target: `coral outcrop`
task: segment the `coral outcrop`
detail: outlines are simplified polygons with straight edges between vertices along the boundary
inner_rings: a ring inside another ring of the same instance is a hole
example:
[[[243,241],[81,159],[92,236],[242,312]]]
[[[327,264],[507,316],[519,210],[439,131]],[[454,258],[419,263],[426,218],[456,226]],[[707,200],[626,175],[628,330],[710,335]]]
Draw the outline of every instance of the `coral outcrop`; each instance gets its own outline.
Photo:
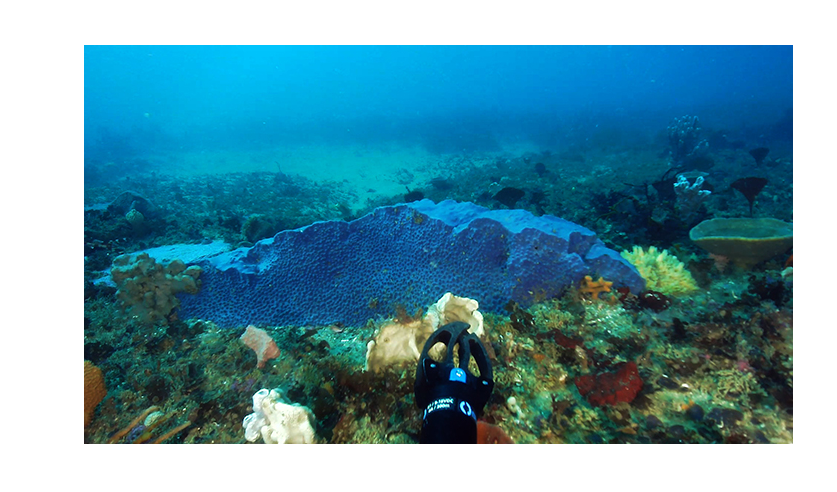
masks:
[[[174,308],[179,307],[179,301],[175,294],[182,293],[194,294],[198,292],[198,279],[202,269],[198,266],[186,266],[181,260],[175,260],[165,265],[158,263],[145,252],[135,255],[120,255],[114,259],[111,275],[117,287],[117,298],[121,303],[126,313],[143,323],[150,324],[166,319]]]
[[[116,215],[122,215],[127,217],[132,211],[137,213],[143,219],[155,217],[161,212],[158,207],[153,204],[146,198],[135,192],[129,191],[125,191],[107,205],[107,211]]]
[[[620,255],[635,266],[646,282],[646,288],[668,295],[676,296],[688,293],[698,289],[695,281],[690,272],[686,269],[684,264],[666,250],[659,251],[653,245],[646,250],[639,246],[634,246],[631,252],[623,251]]]
[[[306,407],[296,404],[289,404],[281,401],[281,393],[277,390],[261,389],[253,395],[253,413],[246,416],[243,421],[246,441],[255,442],[261,436],[266,444],[309,444],[314,443],[315,437],[314,427],[315,417],[312,411]]]
[[[84,361],[84,426],[87,427],[92,420],[94,412],[99,403],[103,400],[107,392],[102,371],[90,361]]]
[[[511,299],[526,307],[539,300],[555,296],[587,275],[602,276],[638,294],[644,287],[644,282],[633,266],[603,244],[591,230],[550,215],[537,217],[524,210],[491,210],[466,202],[420,200],[412,203],[378,208],[369,214],[350,222],[339,221],[319,222],[299,229],[283,231],[248,248],[242,248],[199,261],[203,288],[196,296],[181,296],[180,317],[209,319],[226,328],[258,324],[274,325],[303,324],[324,325],[338,322],[358,326],[370,319],[392,316],[400,304],[410,313],[448,290],[479,301],[485,312],[500,312]]]

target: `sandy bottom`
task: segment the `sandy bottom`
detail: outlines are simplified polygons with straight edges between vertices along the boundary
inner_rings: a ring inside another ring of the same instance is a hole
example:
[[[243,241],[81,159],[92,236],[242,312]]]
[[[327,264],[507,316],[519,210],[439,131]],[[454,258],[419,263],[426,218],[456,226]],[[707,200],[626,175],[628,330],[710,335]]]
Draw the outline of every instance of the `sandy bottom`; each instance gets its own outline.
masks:
[[[291,175],[299,175],[320,183],[331,183],[346,190],[355,200],[354,206],[360,206],[369,199],[406,193],[409,190],[425,187],[432,178],[449,176],[463,166],[481,167],[493,163],[500,157],[514,158],[528,151],[538,151],[525,144],[516,144],[497,152],[475,154],[467,156],[431,153],[419,146],[407,146],[400,144],[388,144],[375,146],[359,145],[308,144],[293,146],[285,146],[256,150],[218,150],[177,153],[159,157],[151,160],[167,174],[190,176],[205,174],[219,174],[241,172],[281,172]]]

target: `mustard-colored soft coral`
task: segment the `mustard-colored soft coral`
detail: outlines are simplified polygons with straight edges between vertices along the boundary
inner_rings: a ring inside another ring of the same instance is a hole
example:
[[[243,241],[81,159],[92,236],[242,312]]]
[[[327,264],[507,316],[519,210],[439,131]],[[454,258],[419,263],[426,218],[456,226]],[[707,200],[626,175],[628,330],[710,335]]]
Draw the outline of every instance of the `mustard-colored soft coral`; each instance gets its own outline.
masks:
[[[638,269],[640,274],[646,281],[646,289],[660,292],[666,295],[675,295],[684,294],[696,290],[697,286],[692,276],[683,263],[674,256],[669,254],[666,250],[658,251],[656,247],[650,246],[646,252],[642,247],[634,246],[632,252],[624,251],[620,254]]]

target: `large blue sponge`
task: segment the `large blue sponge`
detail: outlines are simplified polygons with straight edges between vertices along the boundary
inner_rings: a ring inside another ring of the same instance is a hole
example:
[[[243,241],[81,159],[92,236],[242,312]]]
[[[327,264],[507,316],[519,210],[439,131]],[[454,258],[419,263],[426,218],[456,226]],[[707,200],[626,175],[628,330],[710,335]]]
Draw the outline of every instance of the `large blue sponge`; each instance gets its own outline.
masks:
[[[615,282],[613,287],[627,286],[636,294],[644,288],[644,281],[635,268],[614,251],[606,248],[591,230],[553,216],[537,217],[523,210],[490,210],[470,203],[422,201],[379,208],[352,222],[334,221],[320,222],[295,230],[284,231],[249,248],[242,248],[196,262],[202,267],[201,287],[197,295],[181,295],[180,318],[207,318],[226,328],[250,325],[319,325],[341,322],[348,325],[362,325],[370,318],[393,316],[399,304],[410,312],[430,305],[448,291],[478,300],[482,312],[500,312],[510,299],[526,307],[537,301],[560,295],[565,286],[577,285],[586,274]]]

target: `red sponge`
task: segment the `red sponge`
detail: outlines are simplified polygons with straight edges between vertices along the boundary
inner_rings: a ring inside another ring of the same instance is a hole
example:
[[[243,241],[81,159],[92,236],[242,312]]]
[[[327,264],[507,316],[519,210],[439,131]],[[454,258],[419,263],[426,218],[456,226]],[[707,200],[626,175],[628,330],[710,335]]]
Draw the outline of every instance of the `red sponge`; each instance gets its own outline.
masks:
[[[632,362],[622,363],[616,371],[601,373],[594,375],[586,375],[575,377],[575,383],[579,392],[592,406],[614,405],[620,402],[631,403],[642,388],[643,382],[639,375],[636,363]]]

